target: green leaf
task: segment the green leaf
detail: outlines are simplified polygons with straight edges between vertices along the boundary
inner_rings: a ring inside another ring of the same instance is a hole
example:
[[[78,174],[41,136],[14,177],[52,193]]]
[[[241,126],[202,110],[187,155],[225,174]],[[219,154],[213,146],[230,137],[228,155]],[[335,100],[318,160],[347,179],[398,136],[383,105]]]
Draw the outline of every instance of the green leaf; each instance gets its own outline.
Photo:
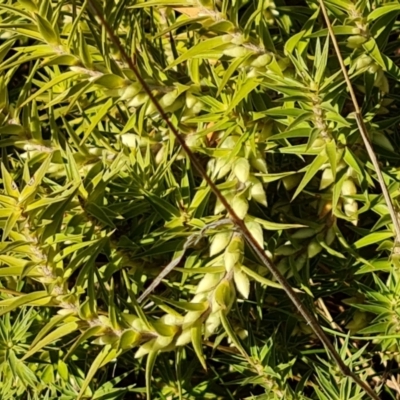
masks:
[[[245,350],[241,344],[230,324],[226,314],[225,310],[220,310],[219,313],[221,320],[221,322],[228,336],[232,342],[242,355],[247,359],[249,358],[246,351]]]
[[[207,310],[209,306],[208,302],[201,302],[201,303],[182,301],[175,301],[171,299],[165,298],[158,296],[152,296],[153,299],[157,299],[161,301],[161,303],[164,302],[172,305],[178,308],[182,309],[186,311],[203,311]]]
[[[259,223],[264,229],[273,231],[276,230],[282,230],[300,228],[305,227],[305,225],[298,224],[278,223],[265,220],[260,218],[256,218],[248,215],[247,218],[252,221]]]
[[[42,86],[20,105],[20,108],[24,107],[27,104],[31,102],[39,96],[50,89],[59,84],[80,74],[80,73],[73,71],[69,71],[71,72],[66,72],[58,75],[53,78],[53,79]]]
[[[112,214],[104,207],[99,206],[95,203],[88,203],[86,207],[87,212],[92,215],[99,221],[103,223],[105,225],[110,227],[115,228],[115,225],[112,220],[108,214]]]
[[[113,105],[115,101],[111,98],[107,100],[96,114],[91,120],[89,125],[84,133],[83,137],[80,144],[81,145],[86,142],[86,141],[91,134],[107,114]]]
[[[270,279],[265,278],[258,274],[254,271],[244,266],[241,266],[241,270],[247,275],[263,285],[268,287],[268,286],[284,290],[284,289],[281,284],[270,280]],[[300,293],[303,291],[293,288],[295,291]]]
[[[259,80],[254,78],[250,78],[252,79],[245,80],[247,81],[242,85],[238,87],[238,89],[232,99],[226,111],[226,113],[230,112],[232,110],[247,96],[260,84]]]
[[[35,388],[38,382],[38,380],[33,371],[16,357],[15,352],[11,349],[8,353],[8,361],[13,372],[14,376],[19,378],[23,386]]]
[[[303,178],[295,192],[292,198],[292,201],[296,198],[310,181],[316,174],[320,169],[322,165],[326,162],[328,158],[326,154],[322,153],[317,156],[309,166],[307,166],[307,170]]]
[[[57,32],[55,31],[50,22],[43,18],[40,14],[36,14],[35,16],[39,31],[43,38],[46,42],[52,45],[59,45],[60,43],[60,38]]]
[[[17,209],[12,209],[3,228],[2,241],[5,241],[8,237],[20,218],[22,213],[22,211]]]
[[[187,7],[191,7],[192,5],[191,1],[185,0],[148,0],[148,1],[131,6],[130,8],[156,7],[165,6],[172,7],[176,6],[176,7],[180,6]]]
[[[64,324],[53,331],[45,337],[34,344],[25,354],[22,359],[26,359],[28,358],[47,345],[56,341],[65,336],[74,332],[79,328],[79,324],[75,321],[73,321]]]
[[[53,155],[48,155],[39,168],[32,177],[22,191],[19,200],[20,204],[21,203],[25,202],[30,196],[34,194],[41,183],[45,175],[48,171],[51,161]]]
[[[169,65],[167,69],[170,69],[196,56],[198,56],[208,52],[218,47],[226,44],[225,40],[222,36],[218,36],[213,38],[202,41],[191,48],[184,53],[175,60]]]
[[[336,25],[332,27],[335,35],[353,35],[354,33],[354,26],[344,26]],[[320,30],[309,35],[307,35],[307,38],[309,38],[328,37],[329,32],[327,28]]]
[[[242,63],[243,63],[249,59],[251,55],[251,52],[243,57],[240,57],[232,61],[227,69],[224,74],[218,86],[218,90],[216,96],[217,98],[221,93],[222,91],[226,86],[229,80],[232,76],[238,69]]]
[[[393,237],[393,233],[389,231],[385,232],[386,231],[382,231],[378,232],[375,232],[367,235],[363,237],[354,243],[353,246],[354,248],[358,249],[369,245],[376,244],[386,239]]]
[[[8,313],[22,306],[29,305],[36,305],[34,304],[43,305],[47,305],[52,298],[46,291],[37,291],[32,293],[28,294],[21,295],[15,299],[7,300],[0,301],[0,307],[2,307],[0,310],[0,316]]]
[[[206,371],[207,367],[206,362],[204,356],[202,345],[202,321],[198,321],[192,326],[191,331],[191,340],[196,354],[201,364]]]
[[[158,351],[152,351],[148,354],[147,359],[145,372],[146,382],[146,392],[147,400],[151,400],[151,381],[153,369],[158,355]]]
[[[171,204],[165,200],[159,197],[148,191],[144,190],[143,189],[143,193],[149,201],[153,207],[155,211],[159,213],[164,220],[168,221],[177,217],[180,217],[180,213],[178,209]]]
[[[368,22],[373,21],[389,13],[400,13],[400,4],[398,3],[390,4],[389,2],[389,4],[378,7],[374,10],[368,14],[367,19]]]
[[[102,364],[112,350],[110,345],[106,345],[98,354],[91,365],[88,372],[87,373],[83,382],[81,385],[79,393],[76,399],[81,400],[84,395],[87,388]]]
[[[77,349],[81,344],[93,336],[95,336],[101,333],[105,329],[101,326],[94,326],[90,327],[81,334],[74,342],[69,348],[67,353],[65,355],[63,360],[66,361]]]
[[[72,318],[67,315],[57,315],[53,317],[52,317],[48,323],[43,327],[32,342],[31,344],[31,348],[35,346],[43,337],[57,325],[60,323],[64,322],[68,317]]]

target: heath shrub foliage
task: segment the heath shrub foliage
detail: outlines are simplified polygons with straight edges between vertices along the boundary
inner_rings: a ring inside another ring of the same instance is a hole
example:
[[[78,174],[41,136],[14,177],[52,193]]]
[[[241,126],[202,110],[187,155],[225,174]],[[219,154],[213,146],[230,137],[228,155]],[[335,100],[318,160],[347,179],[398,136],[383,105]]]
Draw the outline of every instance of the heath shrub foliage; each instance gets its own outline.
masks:
[[[357,116],[321,6],[325,7],[396,214],[400,192],[400,2],[381,0],[95,0],[23,0],[0,0],[0,132],[1,162],[0,205],[0,399],[166,399],[286,399],[353,400],[370,398],[350,376],[345,377],[274,277],[249,248],[224,207],[193,165],[111,38],[109,30],[120,42],[168,117],[244,224],[328,335],[344,363],[383,399],[400,399],[399,353],[400,313],[400,251],[388,205],[356,121]],[[96,7],[103,13],[107,26],[96,16]]]

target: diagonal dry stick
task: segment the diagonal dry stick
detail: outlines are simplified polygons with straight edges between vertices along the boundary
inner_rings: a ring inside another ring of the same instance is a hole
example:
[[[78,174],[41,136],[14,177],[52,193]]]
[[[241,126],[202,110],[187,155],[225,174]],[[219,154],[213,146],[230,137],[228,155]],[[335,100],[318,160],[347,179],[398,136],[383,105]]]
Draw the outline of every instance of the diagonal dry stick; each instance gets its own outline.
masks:
[[[361,379],[346,365],[326,334],[320,326],[314,315],[303,305],[301,300],[291,286],[268,257],[262,248],[254,238],[244,223],[237,215],[231,206],[212,180],[208,175],[201,164],[186,143],[184,138],[170,120],[167,115],[136,67],[133,61],[128,55],[121,43],[106,20],[100,7],[95,0],[89,0],[89,4],[107,32],[110,39],[120,52],[121,56],[135,75],[137,79],[161,116],[187,155],[190,161],[228,212],[233,223],[240,231],[254,252],[275,278],[282,286],[287,295],[316,335],[323,344],[337,364],[343,375],[350,377],[374,400],[380,400],[379,397],[367,383]]]
[[[199,233],[195,233],[189,236],[185,242],[183,246],[181,254],[170,262],[158,275],[152,282],[149,286],[140,296],[137,300],[139,304],[145,300],[155,289],[162,281],[173,269],[179,265],[184,258],[186,251],[192,246],[198,245],[199,240],[203,238],[207,229],[214,228],[228,223],[232,223],[230,219],[223,219],[212,223],[203,227]]]
[[[357,124],[366,149],[375,169],[381,189],[393,223],[395,232],[395,245],[400,242],[400,224],[389,193],[386,185],[375,153],[371,144],[366,126],[364,122],[362,114],[350,79],[342,56],[340,50],[336,37],[329,19],[325,5],[324,0],[320,0],[320,5],[333,45],[349,91],[354,108]]]

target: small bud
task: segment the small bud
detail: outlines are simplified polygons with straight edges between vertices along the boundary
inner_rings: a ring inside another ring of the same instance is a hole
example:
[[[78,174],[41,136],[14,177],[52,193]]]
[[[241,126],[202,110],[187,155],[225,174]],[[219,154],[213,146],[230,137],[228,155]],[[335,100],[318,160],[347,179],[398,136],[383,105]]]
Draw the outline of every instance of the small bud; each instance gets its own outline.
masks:
[[[287,191],[289,191],[296,187],[299,183],[301,179],[301,174],[293,174],[295,175],[290,175],[285,177],[282,179],[283,183],[284,186]]]
[[[217,312],[210,314],[206,321],[205,326],[205,338],[207,338],[212,335],[213,335],[220,325],[221,323],[220,316],[218,312]]]
[[[141,339],[141,335],[135,331],[133,330],[125,330],[122,334],[119,340],[119,347],[122,349],[129,349],[137,345]]]
[[[163,324],[175,326],[181,325],[183,322],[183,316],[174,314],[165,314],[165,315],[160,318],[160,319]]]
[[[236,214],[240,219],[244,219],[247,214],[249,206],[248,202],[247,201],[244,197],[245,196],[237,195],[233,198],[231,205]]]
[[[176,344],[176,346],[183,346],[191,342],[191,329],[189,328],[182,331],[182,332],[177,339]]]
[[[183,323],[182,325],[182,329],[186,329],[192,326],[195,322],[199,320],[204,312],[205,311],[189,311],[184,317]]]
[[[260,204],[264,206],[267,206],[267,200],[265,190],[262,182],[258,180],[258,179],[254,177],[250,177],[251,186],[250,189],[250,194],[251,198]]]
[[[235,234],[232,239],[227,248],[224,254],[224,260],[225,268],[228,272],[234,268],[237,264],[241,264],[243,260],[244,246],[243,240],[240,236]]]
[[[142,345],[141,345],[137,351],[134,356],[136,358],[141,358],[151,352],[154,348],[154,347],[156,340],[154,339],[152,339],[150,340]]]
[[[235,175],[240,182],[246,183],[248,179],[250,170],[250,166],[248,161],[246,158],[240,157],[234,162],[233,171]]]
[[[192,133],[185,135],[185,141],[189,148],[191,148],[191,149],[199,146],[200,141],[198,135]]]
[[[315,238],[309,244],[307,249],[307,253],[309,258],[313,258],[314,257],[321,252],[323,248],[322,247]]]
[[[223,41],[226,43],[231,43],[233,38],[233,36],[229,34],[226,34],[222,36]]]
[[[353,195],[357,194],[357,189],[352,179],[348,179],[344,181],[342,187],[341,192],[343,196],[355,196]]]
[[[118,336],[113,334],[106,334],[97,338],[92,341],[93,344],[104,345],[111,344],[111,345],[117,342],[118,340]]]
[[[223,142],[220,147],[223,149],[233,149],[236,145],[239,139],[239,136],[228,136]]]
[[[363,36],[359,35],[354,35],[356,36],[350,36],[347,40],[347,47],[352,48],[358,48],[362,46],[367,40],[367,38]]]
[[[315,139],[311,146],[312,149],[317,149],[322,147],[325,146],[326,143],[324,139],[320,138],[316,138],[318,139]]]
[[[263,173],[267,173],[268,171],[266,162],[264,158],[259,152],[256,156],[252,155],[251,156],[249,160],[252,167],[259,171]]]
[[[260,224],[254,221],[247,221],[245,222],[246,226],[252,235],[259,245],[263,248],[264,246],[264,239],[263,230]]]
[[[358,219],[357,220],[358,208],[358,203],[355,201],[351,199],[346,199],[348,200],[344,203],[343,208],[346,215],[347,216],[354,219],[351,222],[354,224],[352,225],[357,225]]]
[[[326,188],[332,184],[334,182],[333,175],[331,168],[327,168],[323,171],[320,183],[320,190],[322,190]]]
[[[192,109],[194,106],[198,101],[198,99],[190,92],[186,92],[186,104],[187,108]]]
[[[143,332],[148,331],[148,327],[146,323],[139,318],[135,318],[130,321],[130,326],[131,324],[132,328],[139,332]]]
[[[209,273],[204,275],[204,276],[198,284],[196,290],[196,294],[199,294],[204,292],[208,292],[214,289],[216,285],[220,282],[221,278],[221,274],[213,274]]]
[[[388,93],[389,91],[389,84],[384,72],[381,68],[377,73],[377,76],[375,80],[374,85],[376,87],[381,91],[385,93]]]
[[[243,35],[238,34],[238,35],[233,36],[231,42],[233,44],[238,45],[242,45],[245,41],[245,39]]]
[[[236,333],[241,340],[245,340],[248,336],[248,331],[244,329],[241,328],[237,330]]]
[[[373,65],[372,63],[368,69],[368,72],[372,74],[373,74],[379,71],[381,67],[377,64],[374,63]]]
[[[213,313],[219,310],[229,310],[234,302],[235,296],[234,291],[231,285],[231,282],[225,279],[221,281],[221,282],[216,289],[214,293],[214,300],[212,303],[212,311]]]
[[[251,64],[251,66],[258,68],[261,68],[269,64],[272,60],[272,58],[270,54],[264,54],[262,55],[257,57]]]
[[[155,341],[153,349],[154,351],[161,350],[166,348],[171,344],[174,339],[174,338],[173,334],[172,336],[159,336]]]
[[[161,163],[164,157],[165,147],[166,146],[162,146],[158,152],[157,153],[155,157],[155,161],[157,165]]]
[[[237,289],[240,294],[246,299],[248,299],[250,290],[250,283],[248,278],[246,274],[244,273],[239,269],[235,269],[234,276],[234,281]]]
[[[371,64],[373,60],[367,55],[364,54],[358,58],[355,65],[356,70],[358,70],[367,67]]]
[[[231,162],[228,162],[227,158],[223,157],[222,157],[215,160],[214,169],[213,167],[212,174],[217,178],[215,179],[220,179],[226,176],[231,170],[232,166]]]
[[[134,83],[126,87],[120,89],[120,91],[121,95],[120,100],[124,101],[125,100],[129,100],[131,99],[138,94],[141,90],[141,85],[138,83]]]
[[[216,234],[213,239],[210,248],[210,256],[213,256],[219,253],[227,247],[230,241],[232,236],[232,232],[222,232],[217,234]]]
[[[121,141],[123,144],[124,145],[131,148],[136,148],[138,143],[138,138],[136,134],[126,133],[121,136]]]
[[[178,97],[178,92],[177,90],[173,90],[173,91],[166,93],[159,101],[159,102],[163,109],[164,108],[171,106],[177,99]]]
[[[237,58],[245,56],[249,51],[249,50],[241,46],[236,46],[223,50],[223,54],[230,57]]]
[[[129,107],[135,107],[135,108],[139,107],[145,103],[148,99],[148,95],[145,93],[140,93],[133,97],[132,99],[128,104]]]
[[[292,235],[293,240],[294,239],[304,239],[309,238],[315,235],[316,233],[315,229],[309,228],[302,228],[298,230]]]
[[[326,234],[325,239],[326,244],[329,246],[333,243],[336,237],[336,234],[332,226],[327,230]]]

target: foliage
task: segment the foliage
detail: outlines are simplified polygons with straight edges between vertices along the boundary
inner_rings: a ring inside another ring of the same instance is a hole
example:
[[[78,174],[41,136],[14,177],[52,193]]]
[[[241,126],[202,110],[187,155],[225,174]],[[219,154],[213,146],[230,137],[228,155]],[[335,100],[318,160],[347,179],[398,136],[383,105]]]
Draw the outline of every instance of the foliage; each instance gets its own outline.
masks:
[[[125,64],[86,0],[0,0],[0,132],[1,136],[0,253],[0,399],[10,399],[172,399],[362,399],[367,397],[351,379],[343,376],[281,288],[248,248],[201,176],[196,172],[130,69]],[[347,88],[317,1],[253,0],[98,0],[106,19],[168,115],[249,230],[329,333],[345,363],[384,397],[398,398],[399,298],[399,252],[387,206],[358,129]],[[324,1],[393,202],[398,207],[399,189],[399,53],[400,2],[382,0]],[[140,295],[171,261],[175,267],[142,303]]]

